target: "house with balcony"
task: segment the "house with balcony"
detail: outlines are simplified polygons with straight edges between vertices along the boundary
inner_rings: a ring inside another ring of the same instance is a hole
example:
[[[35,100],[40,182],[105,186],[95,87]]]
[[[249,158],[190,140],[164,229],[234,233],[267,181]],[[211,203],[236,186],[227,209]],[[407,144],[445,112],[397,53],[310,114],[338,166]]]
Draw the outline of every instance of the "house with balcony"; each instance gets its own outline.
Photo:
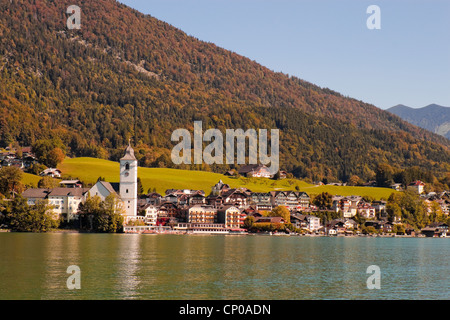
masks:
[[[320,218],[312,215],[308,215],[300,214],[299,212],[295,212],[297,213],[292,214],[290,218],[291,222],[296,228],[305,229],[311,232],[317,232],[320,228],[321,230],[322,226],[320,222]]]
[[[242,214],[240,210],[236,207],[231,205],[226,205],[228,206],[224,206],[217,209],[217,222],[219,223],[223,223],[225,227],[234,230],[238,230],[242,228],[243,222],[245,218],[245,214]]]
[[[344,197],[340,196],[333,196],[332,201],[333,201],[332,205],[332,209],[333,211],[342,213],[343,217],[346,218],[351,218],[355,216],[358,212],[358,205],[361,201],[363,197],[357,196],[348,196]]]
[[[203,205],[195,205],[184,210],[185,214],[185,221],[188,223],[195,224],[199,223],[200,224],[213,224],[218,222],[217,217],[217,209],[211,206]]]
[[[145,204],[138,206],[138,211],[143,214],[143,219],[146,225],[152,226],[156,226],[157,224],[158,216],[158,212],[159,210],[157,206],[147,203],[143,203]]]
[[[221,193],[216,199],[216,206],[220,204],[221,205],[233,205],[240,209],[244,209],[249,206],[249,198],[251,194],[251,192],[247,189],[243,188],[239,188],[237,189],[230,189],[226,191]]]
[[[302,192],[292,191],[270,191],[272,206],[275,207],[280,206],[284,206],[288,208],[288,209],[292,211],[298,209],[303,206],[309,207],[309,197],[306,193]]]
[[[249,202],[252,207],[257,211],[269,211],[273,209],[273,206],[270,192],[252,192],[250,195]]]
[[[206,198],[204,194],[200,192],[197,192],[193,194],[188,196],[187,197],[187,203],[189,206],[196,205],[205,205],[206,203]]]
[[[361,217],[365,218],[366,219],[372,219],[376,218],[376,211],[374,207],[369,203],[365,202],[360,202],[357,206],[357,211]]]

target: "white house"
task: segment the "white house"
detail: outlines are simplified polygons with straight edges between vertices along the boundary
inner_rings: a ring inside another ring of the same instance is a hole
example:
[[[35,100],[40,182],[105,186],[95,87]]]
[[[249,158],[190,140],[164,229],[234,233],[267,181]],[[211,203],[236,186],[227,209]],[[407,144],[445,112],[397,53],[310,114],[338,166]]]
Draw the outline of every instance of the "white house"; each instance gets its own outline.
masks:
[[[53,168],[49,168],[47,169],[46,169],[40,173],[40,176],[49,176],[54,178],[58,178],[61,177],[61,171],[59,169]]]
[[[84,202],[86,196],[89,190],[88,188],[53,188],[48,195],[49,204],[53,205],[54,207],[53,211],[58,214],[64,217],[68,222],[77,218],[79,204]]]
[[[22,193],[22,196],[27,199],[27,205],[35,205],[37,201],[47,200],[49,204],[53,206],[53,212],[61,216],[67,221],[73,220],[77,218],[78,208],[80,203],[84,202],[85,199],[89,190],[88,188],[58,188],[48,189],[39,188],[35,189],[28,189]]]
[[[310,232],[314,232],[320,229],[322,226],[320,223],[320,218],[316,216],[310,215],[306,215],[295,213],[297,214],[291,215],[291,222],[298,228],[304,228],[310,231]]]
[[[315,216],[309,215],[305,217],[307,217],[308,225],[307,223],[307,228],[312,232],[319,230],[322,227],[320,223],[320,218]]]
[[[407,190],[410,190],[415,192],[419,194],[422,194],[424,191],[425,183],[419,180],[418,180],[411,183],[407,186]]]
[[[157,222],[158,214],[158,209],[156,206],[149,204],[145,204],[141,209],[145,211],[144,220],[147,225],[156,226]]]

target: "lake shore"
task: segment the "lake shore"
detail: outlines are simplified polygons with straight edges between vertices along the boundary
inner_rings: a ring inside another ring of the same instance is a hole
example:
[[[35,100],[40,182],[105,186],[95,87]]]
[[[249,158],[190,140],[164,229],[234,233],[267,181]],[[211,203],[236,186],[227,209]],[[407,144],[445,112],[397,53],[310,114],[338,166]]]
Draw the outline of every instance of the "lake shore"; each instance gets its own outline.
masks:
[[[140,232],[132,233],[117,233],[120,234],[130,234],[153,235],[165,235],[169,234],[180,235],[224,235],[231,236],[229,235],[238,236],[261,236],[268,237],[266,236],[283,237],[297,237],[320,238],[324,237],[331,238],[426,238],[426,236],[421,234],[413,236],[411,235],[383,234],[374,234],[370,235],[366,234],[354,234],[350,235],[346,234],[333,235],[315,234],[298,234],[290,233],[292,234],[280,233],[236,233],[192,232],[175,232],[158,232],[144,233],[146,232],[138,233]],[[55,229],[46,233],[67,234],[103,234],[101,233],[93,232],[74,229]],[[8,229],[0,229],[0,233],[5,233],[9,232],[16,233],[23,233],[19,232],[12,231]],[[435,238],[450,238],[448,237],[432,237]]]

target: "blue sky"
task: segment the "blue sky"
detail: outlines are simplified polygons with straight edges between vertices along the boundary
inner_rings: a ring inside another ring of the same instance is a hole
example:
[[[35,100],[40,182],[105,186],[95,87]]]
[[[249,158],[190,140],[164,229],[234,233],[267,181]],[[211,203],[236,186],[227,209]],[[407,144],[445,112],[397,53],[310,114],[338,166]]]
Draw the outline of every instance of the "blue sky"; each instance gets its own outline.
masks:
[[[434,103],[450,107],[450,0],[385,0],[381,1],[349,0],[119,0],[124,4],[169,23],[191,35],[247,57],[273,70],[295,76],[323,87],[327,87],[343,94],[373,104],[382,110],[401,103],[415,108]],[[368,30],[366,23],[371,14],[366,13],[368,5],[377,5],[381,10],[381,30]]]

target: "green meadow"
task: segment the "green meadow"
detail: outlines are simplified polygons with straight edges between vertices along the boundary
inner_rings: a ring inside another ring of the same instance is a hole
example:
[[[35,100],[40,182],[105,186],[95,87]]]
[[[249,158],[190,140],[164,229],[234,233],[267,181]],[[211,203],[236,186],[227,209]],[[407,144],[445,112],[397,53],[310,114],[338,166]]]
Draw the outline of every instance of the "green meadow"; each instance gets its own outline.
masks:
[[[38,183],[42,177],[35,175],[27,173],[23,173],[22,179],[21,181],[24,185],[29,186],[34,188],[37,187]]]
[[[297,179],[291,179],[275,180],[263,178],[249,178],[241,177],[237,178],[226,176],[222,174],[202,171],[197,171],[162,168],[148,168],[138,167],[138,175],[142,182],[145,193],[149,189],[155,188],[158,193],[165,194],[166,189],[193,189],[204,190],[206,194],[210,193],[211,187],[221,180],[225,183],[229,184],[232,188],[245,187],[255,192],[266,192],[274,190],[296,190],[296,185],[300,191],[310,194],[318,194],[322,192],[328,192],[334,195],[338,195],[347,196],[351,195],[370,196],[378,200],[382,198],[387,199],[395,190],[384,188],[341,186],[316,186]],[[65,178],[71,178],[78,179],[89,184],[94,184],[99,177],[104,177],[106,181],[113,182],[119,182],[119,163],[100,159],[90,158],[73,158],[66,160],[58,166]]]

